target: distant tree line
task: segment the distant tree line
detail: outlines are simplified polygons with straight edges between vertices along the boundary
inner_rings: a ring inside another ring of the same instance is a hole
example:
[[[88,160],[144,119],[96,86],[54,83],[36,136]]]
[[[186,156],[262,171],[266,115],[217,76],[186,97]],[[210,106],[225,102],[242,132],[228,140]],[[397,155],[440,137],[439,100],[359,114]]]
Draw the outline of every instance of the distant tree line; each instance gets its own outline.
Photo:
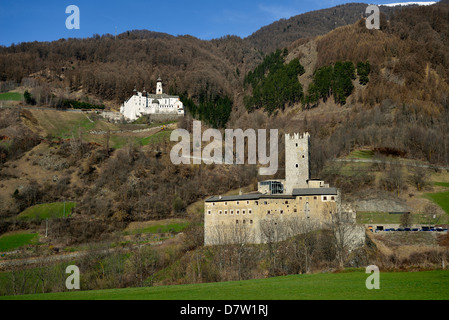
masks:
[[[132,31],[119,35],[116,40],[113,36],[108,35],[82,39],[63,39],[58,41],[23,43],[0,48],[0,83],[21,84],[27,77],[37,81],[36,86],[43,87],[42,100],[36,95],[37,104],[44,104],[51,100],[52,90],[45,89],[43,84],[50,84],[51,89],[65,87],[74,92],[82,89],[84,94],[93,95],[104,100],[122,102],[130,96],[134,87],[150,89],[155,87],[157,77],[161,76],[167,89],[174,87],[179,92],[187,92],[196,100],[203,91],[211,95],[228,96],[232,98],[235,91],[241,84],[239,73],[245,74],[261,61],[261,54],[248,43],[237,37],[227,37],[210,41],[203,41],[190,36],[173,36],[142,31]],[[2,85],[2,90],[8,86]]]
[[[64,109],[68,108],[75,109],[96,109],[103,110],[105,109],[105,105],[95,105],[87,102],[72,100],[67,99],[62,101],[57,106]]]
[[[264,109],[268,114],[272,114],[279,109],[283,110],[287,104],[291,104],[300,101],[303,96],[303,88],[297,77],[305,73],[304,67],[300,64],[299,59],[294,59],[289,63],[285,65],[285,59],[288,54],[288,50],[284,49],[283,51],[279,50],[265,57],[264,61],[252,72],[250,71],[243,81],[246,88],[249,84],[252,88],[252,95],[248,95],[244,99],[245,106],[248,111],[253,111],[256,109]]]
[[[190,98],[188,98],[186,94],[185,94],[180,97],[187,111],[191,114],[193,118],[203,121],[209,125],[215,128],[225,128],[229,120],[233,107],[233,103],[231,99],[227,96],[222,97],[218,96],[212,99],[208,98],[204,95],[201,95],[199,103],[197,104]]]
[[[313,77],[313,81],[309,87],[308,92],[304,99],[304,103],[308,108],[312,105],[316,105],[320,99],[326,100],[333,95],[336,103],[341,105],[345,105],[349,96],[353,93],[354,89],[353,80],[356,79],[355,67],[353,63],[349,61],[344,62],[338,61],[334,65],[324,66],[316,70]],[[369,82],[369,75],[371,71],[370,63],[368,62],[359,62],[357,65],[357,73],[360,78],[360,84],[365,85]]]

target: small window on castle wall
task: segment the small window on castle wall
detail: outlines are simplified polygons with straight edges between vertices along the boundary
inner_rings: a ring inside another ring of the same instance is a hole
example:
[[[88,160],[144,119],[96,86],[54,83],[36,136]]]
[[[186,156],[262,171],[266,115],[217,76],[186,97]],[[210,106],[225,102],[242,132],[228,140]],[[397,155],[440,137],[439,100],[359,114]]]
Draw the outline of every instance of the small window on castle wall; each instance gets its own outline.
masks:
[[[239,201],[238,200],[236,204],[239,205]]]
[[[242,210],[242,214],[245,215],[246,213],[246,211],[244,210]]]
[[[228,204],[226,201],[224,205],[227,206]]]
[[[272,212],[268,210],[267,213],[267,215],[270,215],[271,213]]]
[[[208,214],[209,215],[211,215],[211,211],[209,209]]]
[[[239,220],[236,220],[236,224],[239,224]]]
[[[317,200],[317,197],[315,195],[314,200]]]
[[[246,224],[246,220],[243,220],[243,224]]]
[[[284,214],[284,210],[280,210],[280,214]]]
[[[250,201],[247,201],[247,205],[251,204],[250,203]]]
[[[220,215],[222,215],[222,211],[220,209],[219,214]]]
[[[323,200],[326,201],[327,201],[327,197],[323,197]]]
[[[240,211],[238,209],[236,213],[238,216],[240,213]]]
[[[228,215],[228,211],[226,209],[225,214],[226,215]]]
[[[249,216],[250,215],[252,214],[252,210],[250,208],[248,211]]]
[[[332,197],[331,200],[334,201],[335,201],[335,197]]]
[[[296,168],[299,168],[299,164],[296,164]]]
[[[234,211],[232,209],[230,212],[231,215],[234,215]]]
[[[250,224],[253,224],[253,220],[250,220]]]

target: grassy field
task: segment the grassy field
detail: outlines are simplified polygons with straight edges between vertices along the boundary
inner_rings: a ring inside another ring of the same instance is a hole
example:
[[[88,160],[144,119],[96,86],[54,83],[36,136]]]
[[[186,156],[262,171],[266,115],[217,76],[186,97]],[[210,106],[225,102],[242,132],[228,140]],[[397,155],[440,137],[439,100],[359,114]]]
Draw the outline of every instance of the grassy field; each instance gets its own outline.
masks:
[[[74,133],[76,137],[79,129],[84,133],[91,130],[116,130],[117,127],[104,121],[92,121],[86,114],[79,112],[66,112],[60,111],[38,110],[33,110],[32,113],[37,120],[41,128],[43,128],[47,134],[50,134],[56,137],[65,138],[70,138]]]
[[[392,214],[381,212],[357,212],[357,223],[362,224],[400,224],[401,215],[399,214]],[[418,221],[419,219],[418,215],[412,214],[412,221]]]
[[[345,158],[350,159],[372,159],[374,156],[374,151],[370,150],[356,150],[352,152]]]
[[[41,220],[56,218],[61,218],[70,214],[72,209],[77,205],[73,202],[59,202],[57,203],[52,203],[36,205],[28,208],[19,214],[18,218],[24,220],[38,219]]]
[[[133,223],[125,230],[125,234],[147,234],[168,233],[178,233],[183,231],[189,224],[187,221],[179,219],[169,219],[167,220],[150,222],[142,223]]]
[[[171,131],[167,130],[148,136],[148,133],[142,133],[138,134],[116,133],[121,130],[139,130],[154,127],[159,125],[149,125],[129,124],[123,125],[110,123],[101,119],[97,119],[94,115],[89,115],[84,113],[41,110],[33,110],[32,113],[40,127],[48,135],[59,138],[68,139],[73,136],[78,137],[79,131],[82,132],[84,142],[90,142],[105,145],[106,141],[106,135],[89,133],[93,131],[102,132],[112,131],[109,142],[110,148],[119,149],[130,143],[134,143],[144,145],[149,145],[153,143],[159,142],[170,137]]]
[[[156,143],[162,142],[164,140],[169,140],[172,132],[172,130],[165,130],[145,138],[140,141],[142,145],[147,146],[145,145],[150,145]]]
[[[380,290],[368,290],[365,285],[368,275],[361,271],[332,274],[299,275],[257,280],[176,286],[108,290],[100,291],[82,291],[41,295],[18,296],[12,297],[0,297],[5,300],[15,299],[20,300],[216,300],[337,300],[449,300],[449,271],[380,273]]]
[[[13,233],[8,233],[1,236],[0,237],[0,252],[5,252],[12,251],[25,245],[33,243],[38,238],[38,234],[34,233],[24,232],[15,232]]]
[[[425,195],[432,200],[432,201],[438,205],[448,214],[449,214],[449,192],[443,192],[439,193],[429,193]]]
[[[424,196],[426,197],[442,208],[445,212],[449,215],[449,191],[442,191],[444,192],[432,193],[426,193]],[[434,182],[433,184],[436,186],[449,188],[449,183],[447,182]],[[447,220],[449,220],[449,216],[448,218]]]
[[[449,182],[435,182],[433,183],[435,186],[439,186],[449,188]]]
[[[21,101],[23,97],[23,95],[19,93],[15,92],[6,92],[8,93],[4,93],[0,94],[0,101]]]

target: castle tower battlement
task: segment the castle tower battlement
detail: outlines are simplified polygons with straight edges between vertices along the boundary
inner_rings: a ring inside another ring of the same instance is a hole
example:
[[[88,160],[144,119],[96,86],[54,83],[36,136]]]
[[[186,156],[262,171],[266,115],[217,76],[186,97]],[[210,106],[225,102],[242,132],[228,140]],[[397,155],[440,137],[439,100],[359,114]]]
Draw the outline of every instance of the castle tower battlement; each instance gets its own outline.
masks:
[[[291,134],[286,134],[286,140],[298,140],[309,139],[310,141],[310,134],[308,133],[301,134],[299,133],[298,133]]]
[[[294,188],[308,188],[308,182],[310,179],[310,167],[309,163],[310,159],[309,149],[310,143],[310,134],[306,133],[302,134],[298,133],[294,133],[293,135],[287,134],[285,136],[285,183],[284,192],[287,194],[292,194]]]

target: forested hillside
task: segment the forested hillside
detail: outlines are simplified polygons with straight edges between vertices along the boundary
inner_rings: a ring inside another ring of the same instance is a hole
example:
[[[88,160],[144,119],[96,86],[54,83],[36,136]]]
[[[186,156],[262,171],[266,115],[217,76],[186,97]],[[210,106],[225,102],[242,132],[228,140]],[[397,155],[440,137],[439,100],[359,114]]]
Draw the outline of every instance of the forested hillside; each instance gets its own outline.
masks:
[[[128,31],[115,37],[111,35],[96,35],[87,39],[62,39],[58,41],[24,43],[7,47],[0,47],[0,82],[4,88],[10,81],[32,87],[38,104],[58,106],[62,100],[75,93],[77,98],[83,98],[87,95],[96,97],[96,103],[102,104],[102,100],[111,101],[116,105],[128,97],[134,88],[152,90],[158,77],[163,77],[166,90],[171,93],[184,94],[198,102],[200,97],[206,96],[210,102],[219,97],[229,96],[233,101],[235,93],[239,90],[244,76],[262,61],[263,55],[285,47],[297,39],[324,34],[340,26],[350,24],[360,19],[366,4],[350,4],[304,14],[286,20],[282,20],[262,29],[245,39],[229,36],[209,41],[203,41],[190,36],[181,36],[175,37],[167,34],[141,30]],[[397,9],[382,8],[386,13]]]
[[[176,93],[188,93],[190,97],[197,98],[204,95],[213,100],[216,96],[227,95],[232,96],[239,86],[239,73],[244,74],[260,61],[261,55],[244,41],[235,37],[228,37],[211,41],[202,41],[190,36],[173,37],[168,35],[142,31],[133,31],[119,35],[116,40],[112,35],[97,36],[86,39],[64,39],[49,43],[25,43],[5,48],[0,48],[0,81],[12,81],[34,87],[34,94],[39,102],[54,105],[68,93],[82,90],[84,94],[89,94],[118,104],[128,98],[134,88],[154,90],[156,79],[160,76],[164,78],[164,84],[167,92]],[[61,89],[60,96],[53,97],[55,88]]]
[[[286,19],[282,19],[262,28],[251,35],[247,39],[252,45],[266,53],[268,53],[287,46],[298,39],[303,38],[312,38],[319,35],[323,35],[339,27],[355,23],[365,16],[365,12],[368,5],[364,3],[350,3],[334,7],[305,13]],[[399,7],[389,7],[381,6],[380,10],[387,18],[394,12],[403,8]]]
[[[303,15],[265,27],[246,39],[230,36],[205,42],[190,36],[175,36],[147,31],[130,31],[117,36],[99,35],[86,39],[69,39],[46,43],[25,43],[9,47],[0,47],[0,93],[7,92],[7,100],[0,99],[0,233],[27,238],[40,237],[38,244],[30,244],[24,257],[56,255],[59,247],[65,253],[83,251],[89,252],[81,261],[85,288],[94,289],[145,285],[145,280],[164,284],[235,280],[301,272],[332,270],[336,260],[328,234],[314,232],[273,247],[255,250],[240,246],[220,247],[213,251],[203,247],[203,200],[210,196],[254,192],[260,179],[255,165],[174,165],[169,157],[173,144],[168,138],[175,127],[192,131],[193,119],[203,120],[203,128],[279,129],[279,169],[274,178],[285,179],[283,133],[309,132],[311,136],[311,176],[324,180],[342,191],[342,200],[389,197],[407,201],[426,201],[417,194],[431,169],[437,171],[439,166],[449,167],[449,4],[446,0],[434,6],[393,9],[382,17],[381,30],[368,30],[361,16],[366,4],[350,4]],[[176,123],[111,123],[95,112],[60,111],[66,108],[116,109],[135,89],[153,91],[158,76],[163,77],[165,92],[180,95],[188,114]],[[36,282],[29,282],[29,273],[12,270],[11,287],[0,291],[15,294],[45,290],[46,280],[55,278],[38,268],[35,272]],[[49,218],[24,211],[37,205],[65,207],[66,201],[73,210],[70,216],[61,213]],[[364,166],[342,165],[351,153],[361,150],[377,161]],[[381,256],[385,267],[408,265],[410,260]],[[103,254],[90,249],[100,244],[108,249],[119,248],[112,254]],[[348,266],[361,266],[366,253],[359,253]],[[410,170],[400,166],[405,163],[425,163]],[[421,266],[439,266],[441,259]],[[428,259],[420,253],[413,258],[417,261]],[[308,253],[306,242],[314,249]],[[141,244],[152,244],[137,250]],[[55,274],[65,274],[54,268]]]

